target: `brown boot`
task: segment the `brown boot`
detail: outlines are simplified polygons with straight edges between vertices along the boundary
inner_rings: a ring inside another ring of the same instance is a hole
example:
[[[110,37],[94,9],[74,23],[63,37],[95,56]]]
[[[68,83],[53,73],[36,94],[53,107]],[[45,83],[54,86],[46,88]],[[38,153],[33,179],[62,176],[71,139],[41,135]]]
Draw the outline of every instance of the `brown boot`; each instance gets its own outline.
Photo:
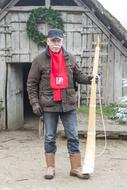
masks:
[[[46,173],[44,177],[46,178],[44,179],[53,179],[55,175],[55,154],[53,153],[45,153],[45,155],[47,167]]]
[[[79,178],[82,179],[89,179],[90,177],[90,175],[88,174],[82,174],[81,169],[81,157],[80,153],[71,153],[70,155],[70,159],[71,167],[70,176],[74,176]]]

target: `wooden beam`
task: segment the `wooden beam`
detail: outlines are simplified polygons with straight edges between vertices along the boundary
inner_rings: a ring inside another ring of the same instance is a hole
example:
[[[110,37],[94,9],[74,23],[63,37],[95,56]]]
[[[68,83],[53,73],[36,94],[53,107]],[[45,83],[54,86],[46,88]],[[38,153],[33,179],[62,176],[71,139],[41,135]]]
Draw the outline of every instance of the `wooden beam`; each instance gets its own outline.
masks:
[[[19,0],[11,0],[4,8],[0,10],[0,21],[5,17],[8,12],[8,9],[14,6]]]
[[[65,12],[84,12],[89,10],[87,9],[82,8],[84,7],[73,6],[53,6],[52,9]],[[17,7],[13,7],[9,9],[9,11],[16,12],[28,12],[35,8],[35,6],[25,6],[27,7],[23,6],[25,7],[19,6],[15,6]],[[40,6],[36,6],[36,8],[39,8]],[[41,6],[43,7],[44,7],[46,6]]]

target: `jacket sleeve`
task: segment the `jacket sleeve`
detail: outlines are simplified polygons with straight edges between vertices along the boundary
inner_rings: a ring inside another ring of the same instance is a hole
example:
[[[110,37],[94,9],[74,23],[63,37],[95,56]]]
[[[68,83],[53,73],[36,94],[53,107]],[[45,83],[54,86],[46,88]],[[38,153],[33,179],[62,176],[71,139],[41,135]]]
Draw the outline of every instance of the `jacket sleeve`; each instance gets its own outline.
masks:
[[[39,64],[37,60],[35,59],[32,63],[32,65],[28,75],[27,84],[27,90],[31,106],[32,105],[35,103],[39,103],[39,85],[41,74],[39,67]]]
[[[80,66],[78,65],[78,61],[77,63],[75,58],[74,57],[74,62],[73,77],[74,81],[75,81],[81,84],[91,84],[90,77],[89,78],[90,75],[85,74],[82,70]]]

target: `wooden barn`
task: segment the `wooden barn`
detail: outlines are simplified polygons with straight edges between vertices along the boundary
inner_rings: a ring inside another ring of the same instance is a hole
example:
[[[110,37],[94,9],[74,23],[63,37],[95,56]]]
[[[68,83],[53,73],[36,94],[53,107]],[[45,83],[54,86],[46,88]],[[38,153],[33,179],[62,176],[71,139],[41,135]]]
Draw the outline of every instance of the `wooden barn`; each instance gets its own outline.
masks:
[[[89,73],[92,69],[95,48],[95,44],[98,34],[101,40],[101,47],[99,65],[99,72],[101,75],[101,89],[102,103],[104,104],[117,103],[119,98],[127,93],[122,89],[122,78],[127,78],[127,32],[117,20],[107,11],[103,7],[97,0],[35,0],[1,0],[0,3],[0,72],[1,70],[0,79],[0,105],[2,109],[0,113],[0,129],[8,129],[17,128],[23,126],[25,118],[31,113],[31,109],[26,90],[26,82],[28,74],[33,58],[39,54],[44,49],[35,43],[27,34],[26,25],[32,10],[41,7],[51,8],[60,12],[64,23],[65,39],[64,45],[66,49],[74,54],[85,72]],[[89,100],[89,87],[85,85],[81,85],[79,89],[81,94],[80,100],[81,104],[86,104]],[[47,23],[39,20],[38,29],[39,31],[46,35],[49,27]]]

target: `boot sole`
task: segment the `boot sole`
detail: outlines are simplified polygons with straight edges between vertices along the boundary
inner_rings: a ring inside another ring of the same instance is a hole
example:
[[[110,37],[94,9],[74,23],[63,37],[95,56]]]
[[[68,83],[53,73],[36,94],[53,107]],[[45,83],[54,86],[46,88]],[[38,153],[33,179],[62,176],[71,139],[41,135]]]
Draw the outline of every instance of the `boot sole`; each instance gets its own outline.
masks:
[[[82,174],[80,175],[73,172],[70,172],[70,176],[77,177],[81,179],[89,179],[90,178],[90,174]]]
[[[54,175],[45,175],[44,178],[50,180],[54,178],[56,176]]]

